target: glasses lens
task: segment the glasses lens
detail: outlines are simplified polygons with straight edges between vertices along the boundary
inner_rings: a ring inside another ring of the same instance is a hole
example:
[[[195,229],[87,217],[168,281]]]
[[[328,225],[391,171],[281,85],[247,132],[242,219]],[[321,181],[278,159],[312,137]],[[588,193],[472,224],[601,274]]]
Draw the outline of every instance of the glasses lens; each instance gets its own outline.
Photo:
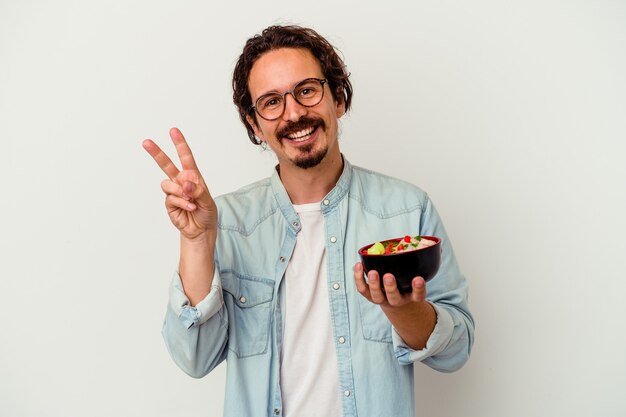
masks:
[[[315,79],[307,79],[298,84],[294,89],[293,94],[297,101],[301,104],[305,106],[313,106],[317,104],[322,100],[323,96],[323,84],[319,80]]]
[[[324,94],[324,84],[325,80],[312,79],[306,79],[297,84],[291,92],[287,92],[283,95],[276,93],[271,93],[261,96],[256,102],[255,107],[258,114],[266,120],[275,120],[281,116],[285,108],[285,95],[291,93],[296,101],[302,106],[309,107],[319,104],[323,98]]]
[[[284,98],[279,94],[268,94],[263,96],[262,96],[257,100],[256,107],[257,110],[261,116],[267,119],[272,119],[280,117],[283,111],[283,102]]]

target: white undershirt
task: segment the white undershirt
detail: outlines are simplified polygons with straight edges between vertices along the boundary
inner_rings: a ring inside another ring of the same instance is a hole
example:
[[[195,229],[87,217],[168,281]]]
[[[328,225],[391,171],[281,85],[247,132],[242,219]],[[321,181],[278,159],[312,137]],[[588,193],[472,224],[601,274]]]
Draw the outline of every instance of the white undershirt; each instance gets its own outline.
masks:
[[[341,417],[341,410],[337,359],[333,342],[327,281],[324,222],[319,203],[293,205],[299,215],[302,228],[298,234],[294,252],[286,271],[284,282],[286,294],[286,307],[283,347],[281,353],[280,382],[283,405],[283,413],[285,417]]]

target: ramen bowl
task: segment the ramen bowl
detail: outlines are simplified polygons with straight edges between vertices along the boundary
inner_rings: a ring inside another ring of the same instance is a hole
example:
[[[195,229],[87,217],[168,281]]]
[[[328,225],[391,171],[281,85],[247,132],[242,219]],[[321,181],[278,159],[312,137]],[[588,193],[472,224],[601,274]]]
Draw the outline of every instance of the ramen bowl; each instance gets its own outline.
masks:
[[[410,293],[412,290],[412,282],[414,278],[420,276],[427,282],[434,278],[439,269],[442,251],[440,238],[432,236],[420,236],[420,238],[429,240],[435,242],[432,245],[418,249],[404,250],[392,253],[374,254],[367,253],[369,249],[377,243],[370,243],[357,251],[361,259],[366,274],[370,271],[374,270],[378,272],[381,280],[381,288],[383,284],[382,279],[383,275],[387,273],[393,274],[396,280],[397,287],[401,293]],[[405,237],[400,238],[388,239],[381,242],[383,246],[400,244]]]

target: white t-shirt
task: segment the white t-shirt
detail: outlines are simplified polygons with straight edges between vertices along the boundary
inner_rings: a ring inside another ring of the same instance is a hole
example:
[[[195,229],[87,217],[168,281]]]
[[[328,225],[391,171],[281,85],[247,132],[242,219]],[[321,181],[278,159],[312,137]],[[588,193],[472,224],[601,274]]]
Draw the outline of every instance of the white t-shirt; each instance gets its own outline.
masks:
[[[302,228],[298,234],[294,252],[286,271],[284,282],[286,294],[285,306],[286,310],[283,343],[281,354],[280,382],[283,404],[284,417],[341,417],[339,381],[336,352],[333,344],[333,340],[327,284],[327,269],[326,264],[324,222],[319,203],[293,205],[299,215]]]

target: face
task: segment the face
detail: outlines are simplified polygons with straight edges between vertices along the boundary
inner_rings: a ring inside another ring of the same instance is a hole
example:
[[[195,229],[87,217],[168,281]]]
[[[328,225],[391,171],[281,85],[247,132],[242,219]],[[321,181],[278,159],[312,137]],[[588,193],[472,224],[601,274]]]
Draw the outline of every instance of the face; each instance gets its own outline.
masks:
[[[247,120],[252,126],[257,137],[268,144],[277,156],[281,167],[291,166],[304,169],[311,168],[323,163],[329,155],[339,156],[338,137],[338,119],[344,114],[344,105],[335,101],[326,82],[324,96],[320,103],[312,107],[305,107],[296,102],[290,94],[285,95],[285,111],[277,120],[267,121],[257,115],[257,123],[249,115]],[[265,53],[256,61],[251,70],[248,82],[253,104],[262,95],[273,92],[283,93],[290,90],[301,81],[307,78],[324,78],[318,60],[306,49],[282,48]]]

